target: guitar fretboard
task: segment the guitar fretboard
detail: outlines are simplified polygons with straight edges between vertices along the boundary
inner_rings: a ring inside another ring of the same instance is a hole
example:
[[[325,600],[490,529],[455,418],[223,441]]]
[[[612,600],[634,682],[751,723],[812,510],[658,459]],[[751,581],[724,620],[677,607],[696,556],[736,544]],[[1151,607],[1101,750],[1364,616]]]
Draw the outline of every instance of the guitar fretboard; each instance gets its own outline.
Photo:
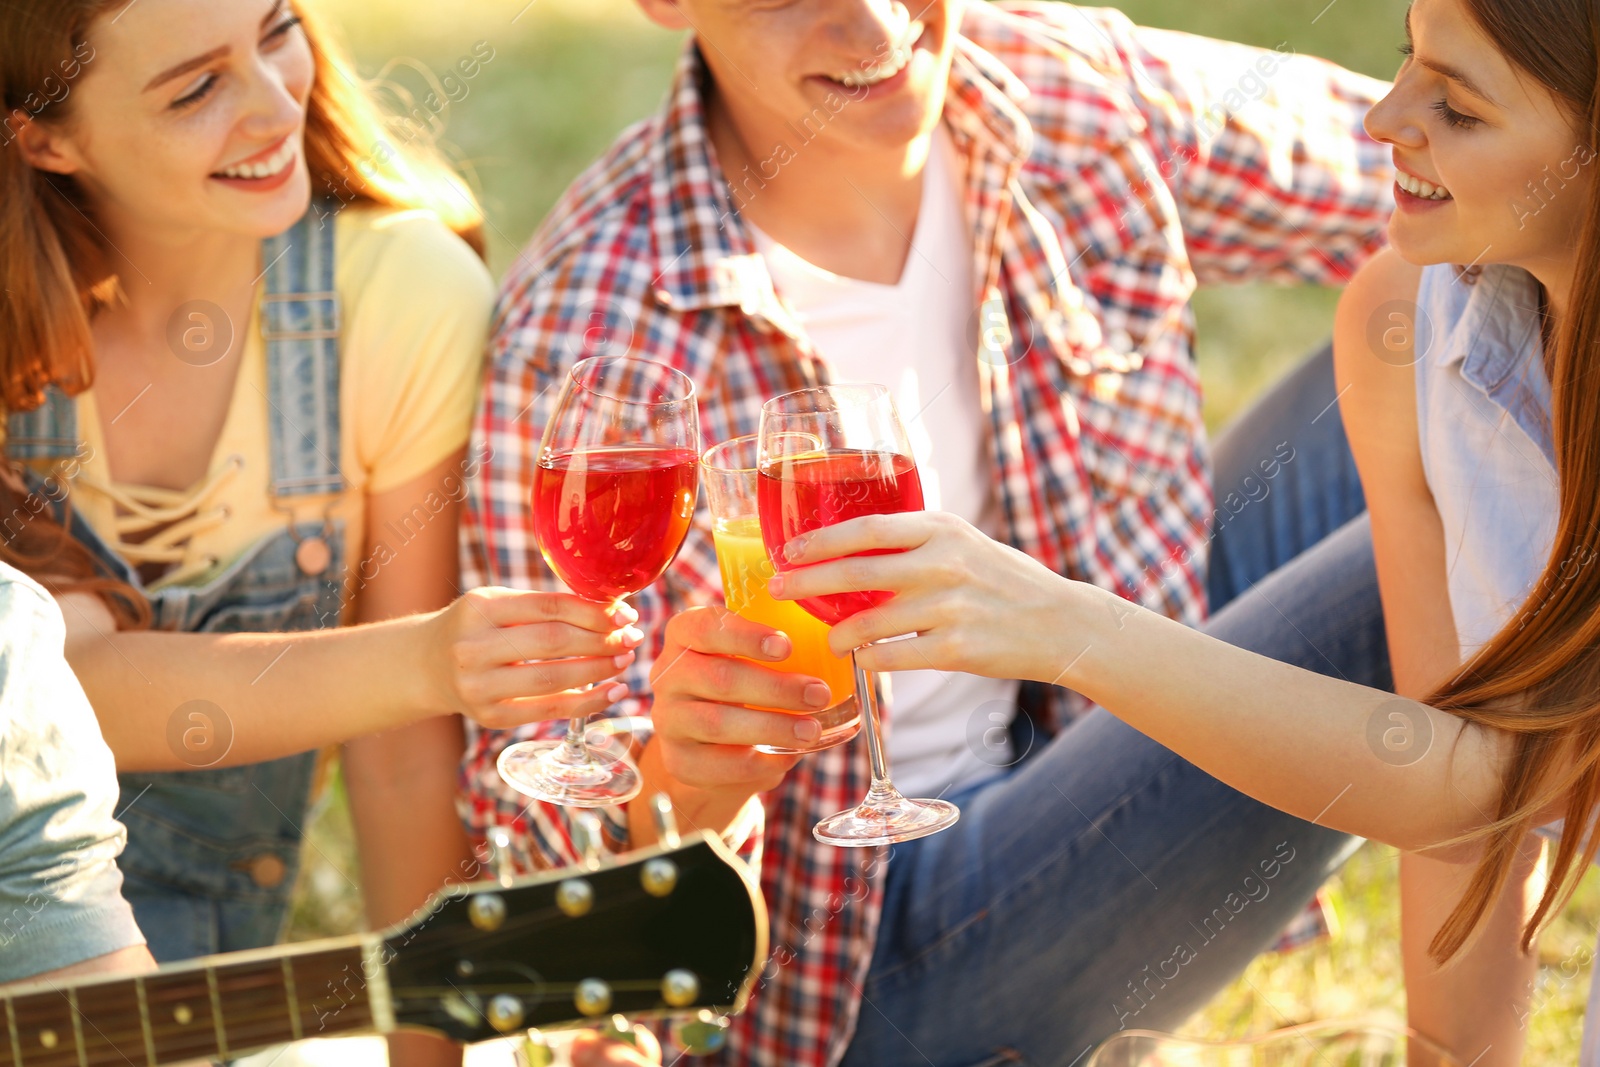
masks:
[[[229,962],[213,966],[201,961],[165,968],[141,977],[33,985],[0,997],[4,1010],[4,1040],[0,1042],[0,1067],[150,1067],[195,1059],[224,1058],[286,1041],[392,1027],[381,965],[372,953],[377,942],[354,937],[330,948],[328,941],[299,952],[292,946],[229,957]]]

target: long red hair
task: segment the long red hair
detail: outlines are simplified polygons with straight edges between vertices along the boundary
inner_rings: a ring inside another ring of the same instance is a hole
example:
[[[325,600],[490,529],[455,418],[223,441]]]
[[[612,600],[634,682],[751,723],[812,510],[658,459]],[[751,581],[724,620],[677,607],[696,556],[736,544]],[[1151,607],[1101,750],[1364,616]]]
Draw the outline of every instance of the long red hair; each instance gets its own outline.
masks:
[[[97,310],[116,298],[118,278],[95,222],[93,206],[72,177],[42,172],[29,165],[12,141],[23,123],[69,121],[74,98],[70,86],[94,58],[86,37],[95,18],[122,5],[121,0],[8,0],[0,5],[0,80],[5,110],[0,117],[0,275],[9,291],[0,303],[0,413],[37,408],[51,384],[73,395],[89,387],[95,375],[90,323]],[[314,58],[315,82],[308,101],[304,150],[315,195],[337,206],[367,205],[430,209],[483,256],[483,214],[472,191],[435,151],[394,134],[328,30],[305,0],[291,0]],[[59,592],[83,589],[103,593],[123,625],[142,625],[149,609],[132,590],[106,578],[94,558],[51,518],[41,494],[28,497],[0,451],[0,558]]]
[[[1464,895],[1430,943],[1430,953],[1441,962],[1458,952],[1482,921],[1505,884],[1521,840],[1550,810],[1562,811],[1566,828],[1556,849],[1546,890],[1524,932],[1523,949],[1572,896],[1600,841],[1589,829],[1600,806],[1600,566],[1595,566],[1600,548],[1600,400],[1594,388],[1593,366],[1600,357],[1600,181],[1589,180],[1585,221],[1576,236],[1576,267],[1569,309],[1557,323],[1545,360],[1552,387],[1552,426],[1559,481],[1559,521],[1552,551],[1533,593],[1506,626],[1428,699],[1431,704],[1510,736],[1511,750],[1493,823],[1466,837],[1481,841],[1483,852]],[[1548,89],[1567,111],[1579,140],[1593,149],[1600,145],[1600,98],[1597,94],[1597,58],[1600,54],[1600,6],[1591,0],[1465,0],[1473,18],[1510,63]]]

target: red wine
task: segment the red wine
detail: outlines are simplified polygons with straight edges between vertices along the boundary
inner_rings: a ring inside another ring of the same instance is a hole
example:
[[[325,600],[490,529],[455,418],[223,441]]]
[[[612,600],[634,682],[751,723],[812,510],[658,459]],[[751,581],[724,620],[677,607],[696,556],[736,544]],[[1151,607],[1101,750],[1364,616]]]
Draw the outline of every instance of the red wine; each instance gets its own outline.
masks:
[[[591,600],[606,601],[639,592],[660,578],[679,551],[690,523],[696,495],[697,457],[693,450],[640,446],[605,448],[556,454],[542,459],[536,471],[533,506],[535,534],[546,562],[574,593]]]
[[[834,450],[770,461],[760,472],[758,498],[763,539],[778,570],[786,569],[781,547],[799,534],[864,515],[922,510],[922,487],[913,459],[896,453]],[[833,625],[858,612],[885,602],[890,594],[879,591],[855,591],[796,601],[808,612],[823,621]]]

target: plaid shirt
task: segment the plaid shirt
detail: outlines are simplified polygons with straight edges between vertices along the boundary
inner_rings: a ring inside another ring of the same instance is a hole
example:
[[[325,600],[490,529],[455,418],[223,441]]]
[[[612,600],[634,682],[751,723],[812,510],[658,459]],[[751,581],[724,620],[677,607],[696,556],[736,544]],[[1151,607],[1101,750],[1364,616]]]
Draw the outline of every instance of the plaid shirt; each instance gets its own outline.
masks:
[[[1135,27],[1121,13],[1055,4],[971,5],[963,21],[942,118],[965,165],[965,208],[973,233],[978,378],[1004,538],[1059,573],[1098,584],[1190,625],[1204,618],[1204,570],[1212,504],[1189,300],[1198,284],[1251,280],[1340,284],[1379,246],[1391,204],[1389,154],[1362,133],[1361,118],[1387,86],[1320,60]],[[539,555],[528,517],[536,451],[566,370],[586,354],[631,351],[677,366],[697,381],[705,445],[755,431],[764,399],[828,380],[829,371],[776,291],[708,144],[701,59],[691,40],[662,111],[632,128],[567,191],[504,284],[495,327],[488,387],[475,427],[474,454],[487,454],[466,504],[464,560],[468,583],[561,588]],[[770,906],[774,948],[749,1011],[735,1021],[725,1061],[789,1066],[837,1063],[852,1034],[881,910],[883,852],[817,846],[812,824],[858,801],[869,785],[865,748],[851,744],[806,757],[764,801],[761,882]],[[512,739],[560,735],[563,724],[540,724],[509,733],[472,730],[463,774],[465,819],[476,836],[495,823],[512,826],[521,863],[545,868],[574,860],[567,812],[512,793],[495,774],[495,756]],[[695,528],[666,578],[633,599],[649,639],[626,678],[637,695],[610,710],[616,715],[648,712],[648,672],[672,612],[720,600],[721,589],[703,497]],[[624,812],[607,812],[609,845],[625,848]],[[1081,697],[1055,690],[1055,711],[1070,714]]]

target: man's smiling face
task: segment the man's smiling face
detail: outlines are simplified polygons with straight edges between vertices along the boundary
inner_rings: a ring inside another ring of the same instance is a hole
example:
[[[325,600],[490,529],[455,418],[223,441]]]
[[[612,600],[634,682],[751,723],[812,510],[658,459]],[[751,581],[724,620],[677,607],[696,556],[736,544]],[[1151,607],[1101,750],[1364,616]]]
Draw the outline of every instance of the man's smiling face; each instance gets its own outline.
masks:
[[[899,0],[639,0],[648,15],[660,24],[692,28],[721,98],[753,157],[766,158],[782,143],[798,151],[800,142],[821,136],[835,149],[859,148],[877,152],[902,146],[931,131],[939,119],[964,0],[911,0],[910,8]]]

